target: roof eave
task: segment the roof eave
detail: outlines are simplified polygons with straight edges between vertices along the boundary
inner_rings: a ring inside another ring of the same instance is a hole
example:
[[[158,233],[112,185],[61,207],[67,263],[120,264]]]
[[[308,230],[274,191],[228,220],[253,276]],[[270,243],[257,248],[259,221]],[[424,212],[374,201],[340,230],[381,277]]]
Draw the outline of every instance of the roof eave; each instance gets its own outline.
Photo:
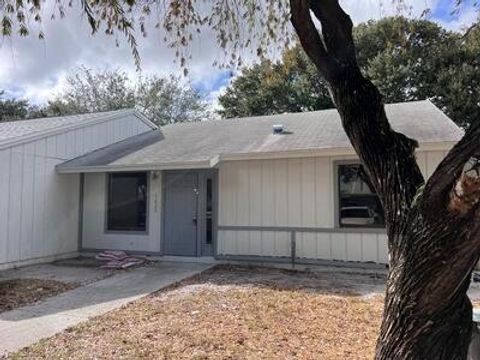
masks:
[[[57,173],[63,174],[82,173],[91,173],[114,172],[150,171],[161,170],[177,170],[200,169],[207,169],[212,168],[212,160],[205,160],[203,161],[194,161],[172,162],[157,164],[126,165],[117,165],[113,164],[109,165],[91,166],[85,166],[73,167],[57,165],[56,169]]]
[[[331,147],[329,148],[321,148],[303,149],[282,151],[268,152],[233,153],[219,155],[219,161],[251,160],[290,158],[327,156],[344,156],[357,155],[352,147]],[[443,141],[441,142],[425,142],[420,144],[417,151],[445,151],[450,149],[457,141]]]
[[[155,130],[160,128],[159,127],[159,126],[154,123],[147,118],[142,112],[136,109],[135,109],[133,113],[137,118],[143,122],[148,126]]]
[[[148,171],[151,170],[176,170],[199,169],[208,169],[216,167],[220,162],[227,161],[254,160],[284,159],[293,158],[302,158],[328,156],[357,156],[352,147],[339,147],[335,148],[311,149],[305,149],[271,152],[261,152],[239,153],[222,154],[215,156],[208,160],[192,161],[183,161],[135,165],[117,164],[111,164],[95,166],[83,166],[73,167],[62,164],[57,165],[57,173],[85,173],[108,172]],[[452,148],[456,141],[445,141],[441,142],[435,142],[421,143],[416,152],[433,151],[447,151]]]

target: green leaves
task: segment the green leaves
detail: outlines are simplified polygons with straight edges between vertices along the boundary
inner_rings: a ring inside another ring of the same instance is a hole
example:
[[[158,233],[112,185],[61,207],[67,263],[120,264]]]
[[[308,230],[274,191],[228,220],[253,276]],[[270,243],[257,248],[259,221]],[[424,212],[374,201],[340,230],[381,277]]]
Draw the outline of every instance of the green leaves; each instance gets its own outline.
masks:
[[[165,125],[178,122],[186,122],[199,121],[209,119],[212,115],[207,104],[201,97],[199,93],[188,85],[183,83],[179,78],[173,77],[162,78],[155,76],[149,76],[151,77],[141,78],[136,85],[136,105],[146,116],[159,125]]]
[[[371,21],[354,28],[358,62],[366,76],[372,80],[384,96],[386,102],[397,102],[430,99],[460,125],[466,127],[480,117],[480,29],[472,29],[465,38],[461,34],[447,31],[435,23],[424,20],[413,20],[400,17],[392,17],[376,21]],[[233,81],[219,100],[224,109],[218,112],[224,117],[248,116],[322,109],[332,107],[326,85],[310,61],[304,54],[300,45],[284,52],[280,62],[265,61],[260,64],[243,70],[242,74]]]
[[[12,22],[10,17],[8,16],[4,16],[1,21],[1,32],[3,36],[10,36],[12,33]]]
[[[141,78],[133,85],[126,73],[119,70],[94,72],[86,67],[79,67],[67,77],[67,85],[60,94],[48,102],[46,106],[30,112],[29,117],[42,117],[106,111],[137,107],[149,118],[159,125],[164,125],[177,122],[198,121],[208,118],[211,114],[207,105],[196,91],[176,77],[163,78],[155,76]]]
[[[153,18],[156,23],[155,27],[167,45],[177,50],[177,61],[186,73],[191,57],[191,43],[203,33],[209,31],[215,37],[220,48],[224,50],[224,57],[216,60],[216,66],[241,66],[245,51],[254,56],[257,52],[262,57],[274,51],[280,52],[293,36],[289,22],[289,9],[287,0],[270,0],[262,2],[250,0],[221,0],[209,1],[189,0],[147,1],[127,0],[77,0],[93,34],[102,29],[106,34],[114,36],[113,42],[118,42],[117,34],[122,35],[129,45],[138,70],[140,70],[140,55],[136,38],[138,30],[142,36],[147,36],[146,23],[148,18]],[[46,2],[39,0],[0,0],[0,19],[3,19],[0,30],[4,36],[11,36],[12,31],[18,31],[22,35],[30,35],[29,24],[41,22],[45,15],[53,19],[66,16],[68,8],[74,5],[74,0],[64,1],[56,0],[53,9],[45,7]],[[37,33],[39,38],[43,39],[45,35],[39,29]],[[33,16],[23,16],[27,12]]]
[[[24,100],[8,99],[4,98],[4,91],[0,90],[0,121],[8,121],[21,119],[25,118],[28,112],[28,101]]]
[[[384,96],[386,102],[399,102],[425,99],[429,98],[458,124],[465,127],[480,118],[480,79],[478,51],[479,49],[480,31],[473,29],[465,40],[461,34],[447,31],[435,23],[424,20],[408,20],[401,17],[396,17],[361,25],[355,29],[360,64],[366,74],[379,89]]]
[[[273,62],[265,60],[260,64],[244,69],[241,76],[237,77],[227,89],[225,94],[219,97],[219,102],[223,109],[219,111],[220,115],[225,118],[273,114],[278,113],[318,110],[333,107],[324,81],[316,69],[306,56],[299,46],[297,46],[284,52],[281,61]]]

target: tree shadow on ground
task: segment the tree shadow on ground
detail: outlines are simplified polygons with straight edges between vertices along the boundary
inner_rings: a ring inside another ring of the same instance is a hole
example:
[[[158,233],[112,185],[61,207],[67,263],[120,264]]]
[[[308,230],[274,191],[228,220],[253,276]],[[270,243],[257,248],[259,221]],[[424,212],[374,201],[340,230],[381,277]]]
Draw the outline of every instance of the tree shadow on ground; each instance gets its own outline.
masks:
[[[321,294],[336,294],[344,296],[358,296],[383,295],[385,289],[386,275],[374,272],[367,274],[344,271],[303,271],[254,266],[224,265],[219,265],[198,275],[155,293],[151,296],[158,296],[179,287],[197,284],[209,284],[223,286],[256,287],[273,289],[279,291],[298,291],[313,292]]]

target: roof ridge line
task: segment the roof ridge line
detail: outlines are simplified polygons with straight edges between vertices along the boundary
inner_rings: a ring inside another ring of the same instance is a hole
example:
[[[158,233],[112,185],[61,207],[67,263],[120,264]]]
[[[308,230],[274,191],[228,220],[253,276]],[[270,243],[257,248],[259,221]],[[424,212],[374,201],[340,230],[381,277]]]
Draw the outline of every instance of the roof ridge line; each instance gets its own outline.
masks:
[[[96,117],[83,121],[62,126],[58,126],[45,130],[41,130],[22,136],[4,139],[5,140],[0,140],[0,150],[7,148],[12,146],[19,145],[30,142],[37,138],[41,138],[63,133],[74,129],[78,129],[86,127],[94,123],[99,123],[107,121],[119,116],[120,119],[132,113],[132,108],[114,111],[113,111],[107,113],[106,111],[104,115]],[[31,120],[48,119],[54,119],[53,118],[43,118],[33,119]],[[87,115],[85,114],[79,114],[77,115],[70,115],[72,116]],[[97,113],[88,113],[91,114],[99,114]]]
[[[160,127],[161,128],[169,127],[173,126],[177,127],[191,125],[206,123],[212,123],[217,122],[221,123],[229,121],[253,121],[257,119],[266,118],[276,117],[291,116],[299,116],[303,114],[327,112],[338,111],[334,106],[333,108],[306,111],[292,112],[287,112],[276,114],[261,115],[257,115],[241,117],[222,118],[216,119],[212,119],[196,121],[191,121],[179,122],[165,125]],[[435,106],[430,99],[425,99],[423,100],[414,100],[410,101],[389,103],[385,104],[386,107],[391,106],[404,105],[413,103],[417,103],[428,102]]]
[[[74,114],[51,116],[35,118],[21,119],[1,122],[0,124],[10,124],[30,122],[34,122],[40,120],[53,120],[65,118],[81,117],[82,116],[88,117],[90,115],[98,115],[97,119],[98,118],[109,115],[113,115],[113,113],[119,113],[132,111],[136,110],[133,108],[125,108],[123,109],[113,110],[94,112],[90,112]]]

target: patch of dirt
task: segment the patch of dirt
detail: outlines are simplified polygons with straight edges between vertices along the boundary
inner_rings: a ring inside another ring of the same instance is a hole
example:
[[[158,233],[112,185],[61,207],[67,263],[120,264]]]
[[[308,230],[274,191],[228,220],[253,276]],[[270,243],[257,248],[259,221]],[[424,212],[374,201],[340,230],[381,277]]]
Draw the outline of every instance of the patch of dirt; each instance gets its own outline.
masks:
[[[70,290],[78,286],[75,284],[69,284],[51,280],[29,279],[13,279],[9,280],[0,281],[0,313],[7,311],[40,301],[46,298],[57,295],[65,291]]]
[[[117,310],[79,325],[12,355],[12,359],[32,359],[55,358],[87,359],[91,358],[106,359],[115,358],[134,359],[372,359],[383,306],[383,296],[371,294],[367,296],[353,291],[363,285],[375,285],[383,281],[365,276],[356,277],[333,274],[312,274],[261,268],[221,267],[207,272]]]

